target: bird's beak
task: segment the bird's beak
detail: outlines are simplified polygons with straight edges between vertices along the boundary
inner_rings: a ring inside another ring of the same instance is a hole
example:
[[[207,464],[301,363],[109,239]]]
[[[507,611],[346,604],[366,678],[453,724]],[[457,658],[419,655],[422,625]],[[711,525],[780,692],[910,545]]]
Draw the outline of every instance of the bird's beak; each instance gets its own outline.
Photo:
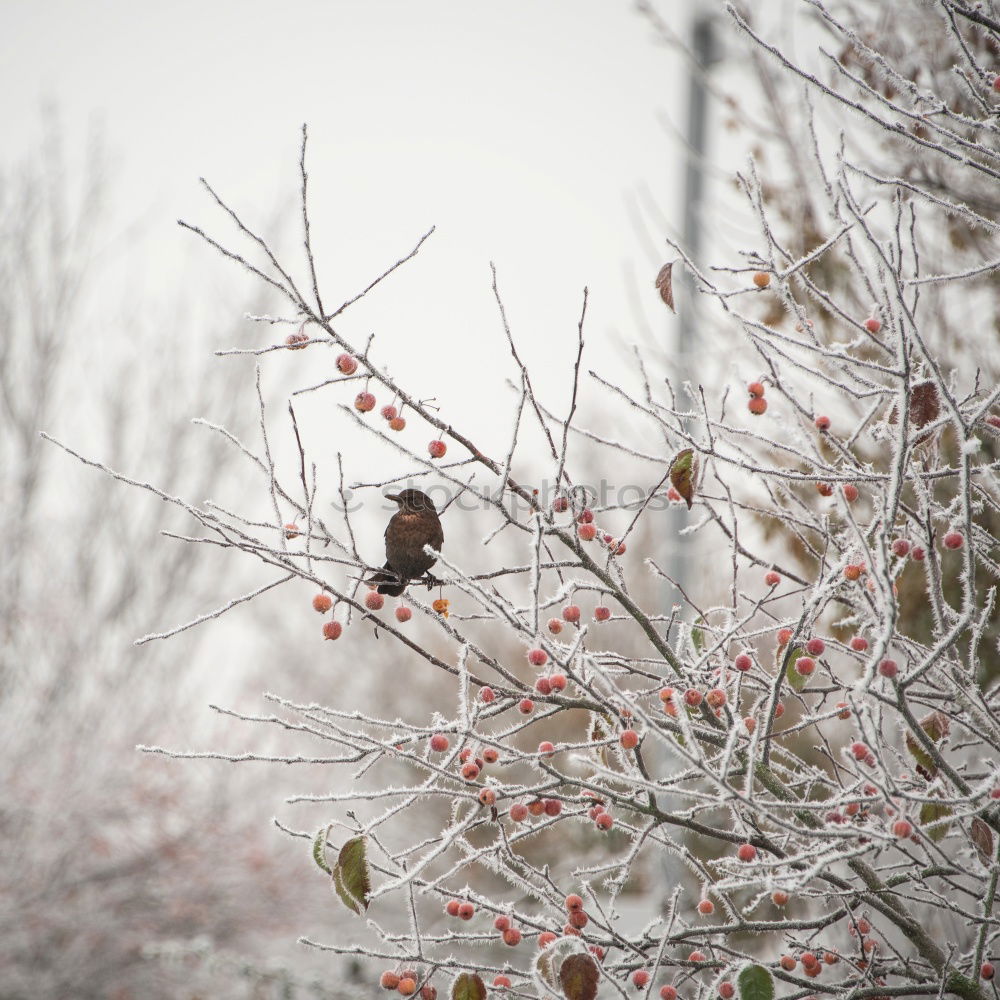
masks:
[[[397,502],[401,502],[401,497],[397,494],[384,494],[385,498]]]

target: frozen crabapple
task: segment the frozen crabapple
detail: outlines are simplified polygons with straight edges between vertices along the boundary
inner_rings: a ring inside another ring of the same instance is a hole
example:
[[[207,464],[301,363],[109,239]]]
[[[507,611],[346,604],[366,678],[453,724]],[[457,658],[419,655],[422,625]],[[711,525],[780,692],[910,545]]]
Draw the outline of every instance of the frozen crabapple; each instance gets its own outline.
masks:
[[[755,286],[762,289],[768,287],[772,278],[768,272],[758,271],[753,274],[752,280]]]
[[[553,512],[562,513],[569,509],[569,502],[567,498],[563,496],[559,496],[554,499],[552,505]]]
[[[821,638],[813,637],[808,640],[806,644],[806,652],[812,656],[817,656],[822,655],[825,650],[825,642]]]
[[[815,661],[811,657],[801,656],[796,659],[794,667],[796,672],[803,676],[810,676],[815,670]]]
[[[777,586],[781,581],[780,575],[774,571],[770,571],[765,574],[764,581],[767,586],[772,587]]]
[[[898,672],[898,666],[895,660],[889,658],[885,658],[879,664],[878,671],[881,676],[891,679],[897,676]]]
[[[623,749],[628,750],[632,750],[638,745],[639,739],[638,733],[632,729],[625,729],[620,735],[620,743]]]
[[[528,817],[529,811],[526,805],[522,803],[514,803],[509,810],[509,815],[512,821],[517,823],[524,822]]]
[[[297,524],[293,523],[284,524],[284,534],[286,539],[291,540],[297,538],[301,534],[301,530]]]
[[[548,631],[552,634],[560,634],[563,629],[563,625],[562,620],[555,618],[550,618],[547,624]]]
[[[793,634],[793,630],[789,628],[783,628],[778,630],[777,637],[777,642],[779,647],[786,646]]]
[[[539,934],[537,938],[537,944],[540,949],[543,949],[556,940],[557,936],[556,934],[550,931],[544,931]]]
[[[715,688],[708,691],[704,698],[711,708],[717,709],[726,704],[727,700],[726,692],[719,688]]]
[[[521,943],[522,936],[521,931],[516,928],[510,928],[502,932],[502,937],[504,944],[513,947]]]
[[[389,421],[395,418],[398,413],[397,408],[391,404],[387,404],[380,409],[380,414],[385,420]]]
[[[518,708],[521,713],[526,715],[531,713],[534,709],[534,702],[528,698],[523,698],[518,704]]]
[[[567,677],[562,673],[554,673],[548,678],[550,687],[553,692],[561,692],[567,687]]]
[[[899,557],[905,557],[910,551],[911,546],[909,541],[903,538],[896,538],[892,544],[892,550],[895,555]]]
[[[582,910],[584,905],[582,897],[577,894],[571,894],[566,897],[564,903],[565,907],[568,912],[573,912]]]
[[[684,700],[686,705],[691,708],[698,708],[704,699],[704,697],[701,692],[693,688],[685,691],[684,696]]]
[[[578,530],[578,536],[583,541],[591,541],[596,537],[597,533],[596,526],[590,523],[584,523],[579,525]]]
[[[335,640],[339,638],[342,633],[342,625],[336,621],[329,621],[324,623],[322,631],[325,640]]]
[[[493,985],[498,988],[509,989],[512,984],[511,980],[505,975],[499,974],[494,977]]]
[[[496,695],[492,688],[488,686],[483,686],[480,690],[479,697],[482,702],[488,704],[494,702]]]
[[[540,756],[549,757],[553,756],[555,752],[555,747],[551,741],[543,741],[539,743],[538,749],[538,753]]]
[[[697,907],[699,914],[707,916],[713,914],[715,909],[714,903],[709,899],[706,898],[699,901]]]
[[[444,752],[449,748],[450,744],[448,737],[444,734],[439,732],[432,735],[430,742],[431,749],[436,752]]]
[[[447,451],[447,447],[444,441],[436,439],[428,443],[428,452],[432,458],[438,459],[443,457]]]
[[[571,604],[565,606],[562,610],[562,618],[566,621],[575,624],[579,622],[581,615],[580,609],[577,605]]]
[[[403,623],[409,621],[412,617],[412,612],[410,608],[404,605],[400,605],[395,610],[394,614],[398,622]]]
[[[362,391],[357,394],[354,401],[354,408],[360,412],[364,413],[373,410],[376,404],[376,399],[374,395],[367,391]]]
[[[748,843],[744,843],[738,848],[737,855],[740,861],[747,863],[752,862],[757,857],[757,851],[754,846]]]
[[[752,666],[752,658],[746,653],[740,653],[734,659],[733,664],[736,669],[742,672],[746,672],[750,670]]]
[[[913,832],[912,824],[908,821],[904,819],[899,819],[893,823],[892,830],[893,835],[900,839],[905,839],[910,837]]]
[[[540,694],[547,697],[552,691],[550,678],[542,676],[538,678],[535,683],[535,690]]]
[[[462,920],[469,921],[475,915],[475,906],[470,902],[461,902],[458,908],[458,915]]]
[[[945,547],[950,550],[956,550],[961,548],[964,543],[964,537],[960,532],[954,531],[950,531],[944,535],[942,540]]]
[[[863,652],[868,649],[869,643],[867,639],[861,636],[854,636],[850,641],[850,645],[851,649],[857,652]]]
[[[789,899],[788,893],[782,890],[775,890],[771,895],[772,902],[777,906],[782,906],[786,905]]]
[[[406,425],[406,420],[400,415],[389,420],[388,425],[390,429],[396,432],[402,431]]]
[[[766,412],[768,405],[767,400],[762,397],[751,397],[748,402],[747,407],[749,411],[752,415],[759,416]]]
[[[400,978],[396,973],[386,970],[388,971],[383,972],[380,978],[380,985],[383,989],[390,990],[396,990],[400,982]]]
[[[882,325],[880,320],[876,317],[873,316],[868,318],[864,322],[864,326],[868,332],[874,334],[879,332]]]
[[[843,484],[842,493],[845,499],[848,503],[852,503],[858,499],[859,492],[856,486],[851,483]]]
[[[324,593],[319,593],[313,597],[312,604],[314,610],[320,613],[326,613],[331,609],[333,602],[331,597]]]
[[[370,591],[365,597],[365,607],[372,611],[377,611],[382,609],[384,605],[384,597],[376,591]]]
[[[914,561],[919,562],[924,561],[926,555],[925,550],[922,546],[914,546],[911,552],[911,556]]]
[[[830,483],[821,481],[815,484],[815,488],[820,495],[824,497],[830,497],[833,493],[833,487]]]
[[[603,606],[598,606],[594,608],[593,617],[596,622],[603,622],[609,620],[611,616],[611,612],[610,608]]]
[[[747,389],[750,396],[759,398],[765,396],[765,387],[760,381],[753,381],[748,384]]]
[[[650,982],[650,975],[646,970],[638,969],[632,973],[631,980],[636,989],[642,989]]]
[[[721,1000],[732,1000],[735,994],[735,988],[731,982],[727,981],[724,981],[718,984],[718,994]]]
[[[825,415],[816,416],[814,423],[817,429],[822,432],[828,431],[831,425],[831,422],[829,417]]]
[[[678,993],[674,986],[668,984],[661,987],[659,994],[661,1000],[677,1000]]]
[[[608,812],[600,812],[595,818],[595,823],[598,829],[605,831],[610,830],[613,825],[613,818]]]
[[[548,660],[548,654],[541,648],[536,647],[530,649],[527,654],[528,661],[533,666],[540,667],[545,665]]]
[[[345,375],[352,375],[357,370],[358,364],[354,357],[346,353],[342,353],[337,358],[335,364],[339,371]]]

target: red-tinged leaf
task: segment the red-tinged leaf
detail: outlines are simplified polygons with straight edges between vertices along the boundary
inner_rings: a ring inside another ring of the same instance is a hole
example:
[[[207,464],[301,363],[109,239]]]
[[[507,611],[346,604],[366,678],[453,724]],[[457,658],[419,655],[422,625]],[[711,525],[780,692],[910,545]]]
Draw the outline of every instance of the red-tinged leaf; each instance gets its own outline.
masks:
[[[363,837],[356,837],[348,841],[340,851],[337,863],[333,871],[333,883],[335,891],[346,906],[358,915],[368,907],[371,888],[370,875],[367,862],[365,841]]]
[[[698,468],[698,462],[692,449],[688,448],[681,451],[674,457],[670,465],[669,474],[671,484],[690,509],[692,505]]]
[[[975,817],[972,821],[970,837],[981,861],[984,866],[989,867],[992,863],[994,851],[994,841],[992,832],[988,825],[979,817]]]
[[[656,278],[655,285],[659,292],[661,298],[664,303],[671,311],[675,311],[674,299],[672,285],[672,269],[674,261],[664,265],[660,270]]]
[[[940,404],[937,386],[933,381],[928,380],[914,385],[911,390],[909,418],[912,424],[919,429],[937,420],[940,412]]]
[[[737,979],[740,1000],[774,1000],[775,992],[773,978],[767,969],[759,965],[750,965],[740,972]]]
[[[563,961],[559,971],[559,978],[563,993],[567,1000],[595,1000],[598,991],[599,973],[596,963],[593,958],[588,955],[577,953],[569,956]]]
[[[313,858],[316,863],[323,871],[332,876],[333,872],[326,860],[326,846],[327,838],[332,827],[327,826],[320,829],[316,835],[313,842],[312,852]]]
[[[947,715],[939,711],[933,711],[919,720],[919,724],[932,741],[936,743],[949,734],[950,730],[950,721]]]
[[[798,672],[795,668],[796,661],[806,653],[802,646],[794,646],[788,655],[786,671],[786,677],[791,688],[797,692],[801,692],[805,687],[808,681],[808,677]]]
[[[465,972],[460,974],[453,983],[451,996],[452,1000],[487,1000],[487,990],[485,984],[478,974]]]
[[[921,807],[919,815],[921,827],[931,826],[923,831],[934,841],[939,842],[947,833],[951,824],[947,822],[937,822],[945,819],[953,814],[953,810],[944,804],[932,802],[924,802]],[[937,825],[930,826],[933,822]]]

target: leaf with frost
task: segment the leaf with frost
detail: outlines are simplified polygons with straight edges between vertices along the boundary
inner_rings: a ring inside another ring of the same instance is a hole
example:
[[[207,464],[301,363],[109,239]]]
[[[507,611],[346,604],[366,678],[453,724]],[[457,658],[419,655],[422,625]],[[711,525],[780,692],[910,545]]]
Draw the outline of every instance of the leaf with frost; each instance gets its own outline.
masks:
[[[698,471],[698,462],[692,448],[687,448],[679,452],[672,460],[669,470],[669,478],[673,487],[685,502],[689,510],[691,508]]]
[[[767,969],[759,965],[750,965],[740,972],[737,979],[740,1000],[774,1000],[775,994],[773,978]]]
[[[364,837],[355,837],[345,843],[339,854],[337,863],[333,871],[333,884],[336,892],[344,904],[359,916],[363,909],[367,910],[371,891],[370,875],[366,855],[366,845]]]
[[[314,838],[312,850],[312,855],[315,862],[325,873],[332,876],[333,872],[326,860],[325,856],[327,839],[332,825],[320,829]]]
[[[480,976],[474,973],[464,972],[459,975],[453,983],[451,996],[452,1000],[486,1000],[487,994],[486,986]]]
[[[662,300],[667,307],[673,312],[675,312],[674,298],[672,287],[672,269],[674,261],[664,265],[657,274],[655,285],[659,292]]]
[[[566,1000],[595,1000],[598,991],[599,973],[594,959],[588,955],[577,953],[569,956],[563,961],[559,971],[559,980]]]

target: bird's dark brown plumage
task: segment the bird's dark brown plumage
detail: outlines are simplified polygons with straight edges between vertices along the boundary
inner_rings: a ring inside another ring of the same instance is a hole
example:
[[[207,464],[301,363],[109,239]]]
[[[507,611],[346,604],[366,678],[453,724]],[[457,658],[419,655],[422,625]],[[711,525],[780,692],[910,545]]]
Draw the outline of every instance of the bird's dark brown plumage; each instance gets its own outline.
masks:
[[[424,546],[440,551],[443,544],[443,533],[439,517],[431,499],[420,490],[408,489],[397,495],[387,494],[387,498],[399,503],[399,510],[392,516],[385,531],[386,559],[384,569],[373,576],[369,582],[378,584],[378,593],[397,597],[402,594],[410,580],[422,577],[436,563],[436,557],[425,553]]]

